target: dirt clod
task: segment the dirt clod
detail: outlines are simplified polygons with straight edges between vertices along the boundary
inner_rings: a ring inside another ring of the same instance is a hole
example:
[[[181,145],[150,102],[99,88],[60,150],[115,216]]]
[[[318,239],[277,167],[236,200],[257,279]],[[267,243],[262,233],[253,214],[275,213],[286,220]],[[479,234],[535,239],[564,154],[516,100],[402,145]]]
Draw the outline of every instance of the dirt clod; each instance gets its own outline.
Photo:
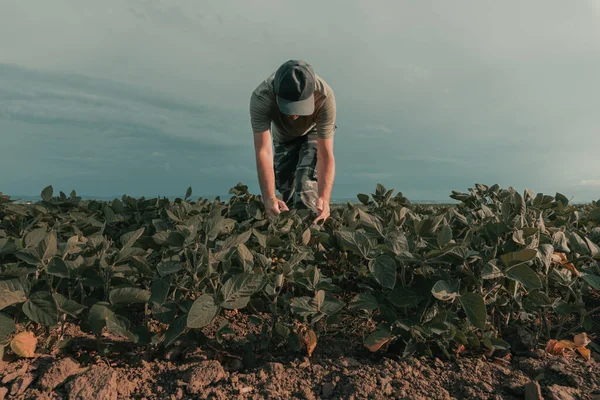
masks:
[[[333,395],[335,388],[335,387],[332,383],[328,382],[322,385],[322,396],[325,398],[329,398]]]
[[[69,388],[69,400],[99,399],[108,400],[116,400],[118,396],[117,373],[114,369],[103,364],[99,364],[93,366],[87,371],[77,376],[70,383]]]
[[[538,382],[534,381],[530,381],[532,382],[527,383],[524,387],[525,400],[543,400],[543,398],[541,392],[541,388]]]
[[[225,377],[225,372],[222,366],[218,361],[212,360],[208,361],[204,361],[191,368],[187,377],[187,389],[190,394],[198,394],[203,391],[206,386],[218,382]]]
[[[581,397],[577,393],[576,389],[558,385],[554,384],[547,387],[547,392],[548,396],[546,397],[550,400],[576,400]]]
[[[67,357],[54,362],[43,374],[40,379],[39,384],[40,387],[45,390],[52,390],[66,381],[70,377],[80,372],[81,367],[79,363],[71,357]]]

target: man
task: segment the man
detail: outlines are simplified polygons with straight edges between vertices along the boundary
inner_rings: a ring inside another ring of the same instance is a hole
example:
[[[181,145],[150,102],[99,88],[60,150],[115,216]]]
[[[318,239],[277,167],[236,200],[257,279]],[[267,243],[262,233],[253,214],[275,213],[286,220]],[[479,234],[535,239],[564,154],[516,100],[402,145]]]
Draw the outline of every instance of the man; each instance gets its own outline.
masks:
[[[298,209],[310,208],[318,213],[314,223],[326,220],[330,214],[330,201],[335,172],[335,163],[333,149],[333,138],[336,127],[336,104],[333,91],[322,78],[316,75],[309,64],[301,60],[290,60],[283,64],[253,91],[250,102],[250,114],[253,133],[258,177],[263,201],[267,214],[273,216],[292,207]],[[282,200],[278,199],[275,194],[275,188],[282,194]]]

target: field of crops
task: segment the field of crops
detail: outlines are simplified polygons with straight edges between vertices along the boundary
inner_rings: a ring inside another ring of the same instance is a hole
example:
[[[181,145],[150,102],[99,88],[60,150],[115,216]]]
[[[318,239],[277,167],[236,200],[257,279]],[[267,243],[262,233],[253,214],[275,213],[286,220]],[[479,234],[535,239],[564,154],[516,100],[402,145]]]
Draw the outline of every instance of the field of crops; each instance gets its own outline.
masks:
[[[310,210],[292,210],[267,219],[260,199],[238,183],[229,201],[192,199],[192,189],[176,200],[123,197],[112,201],[81,200],[75,193],[55,195],[51,186],[42,190],[40,202],[19,204],[0,194],[0,352],[2,356],[0,397],[17,398],[103,398],[142,398],[182,398],[189,396],[216,398],[521,398],[541,393],[549,398],[593,398],[600,395],[599,346],[594,342],[600,331],[600,201],[574,206],[563,194],[548,195],[478,184],[464,192],[454,191],[449,195],[458,204],[437,206],[413,204],[404,196],[377,184],[374,193],[357,195],[357,202],[333,207],[331,217],[324,224],[312,225],[315,216]]]

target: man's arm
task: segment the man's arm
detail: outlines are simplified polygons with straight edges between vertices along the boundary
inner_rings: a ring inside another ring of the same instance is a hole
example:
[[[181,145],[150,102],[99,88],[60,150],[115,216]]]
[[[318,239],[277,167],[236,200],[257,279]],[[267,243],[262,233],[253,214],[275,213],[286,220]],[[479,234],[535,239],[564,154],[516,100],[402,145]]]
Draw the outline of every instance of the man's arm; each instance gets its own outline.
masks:
[[[272,142],[270,130],[254,133],[254,139],[255,153],[258,177],[262,196],[262,200],[267,214],[273,216],[278,214],[282,211],[289,210],[285,202],[276,198],[275,191],[275,180],[273,164],[273,157]]]
[[[331,198],[332,189],[335,175],[335,161],[333,147],[333,137],[327,139],[317,138],[317,166],[318,188],[318,197],[329,202]]]
[[[317,210],[319,214],[314,222],[316,223],[322,220],[326,220],[330,214],[330,203],[332,190],[335,174],[335,161],[333,149],[333,137],[325,139],[323,138],[317,138],[317,171],[318,191]]]
[[[258,133],[254,133],[254,140],[256,163],[260,187],[263,199],[264,200],[275,200],[275,181],[273,163],[272,139],[269,130]]]

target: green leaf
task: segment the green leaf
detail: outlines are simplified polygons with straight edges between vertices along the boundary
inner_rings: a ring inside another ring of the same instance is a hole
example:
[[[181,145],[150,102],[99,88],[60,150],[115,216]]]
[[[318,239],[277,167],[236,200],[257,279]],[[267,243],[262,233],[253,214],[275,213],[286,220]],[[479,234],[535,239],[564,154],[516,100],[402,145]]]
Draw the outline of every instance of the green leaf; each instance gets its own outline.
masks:
[[[170,290],[171,280],[169,276],[158,279],[152,281],[150,302],[158,304],[163,304],[166,300],[168,296]]]
[[[260,290],[264,282],[262,275],[247,273],[241,273],[229,279],[221,288],[220,293],[222,300],[220,304],[223,308],[230,309],[237,309],[245,307],[253,294]]]
[[[214,319],[219,311],[219,306],[215,303],[213,295],[208,294],[204,294],[195,300],[191,307],[187,316],[187,325],[189,328],[200,329],[210,324]]]
[[[4,342],[8,336],[16,331],[16,325],[13,319],[6,315],[7,314],[0,313],[0,342]]]
[[[145,228],[143,227],[135,231],[128,232],[122,235],[120,239],[121,244],[124,249],[132,247],[135,243],[143,234],[145,230]]]
[[[166,241],[169,246],[176,247],[183,247],[183,246],[185,242],[185,237],[182,232],[176,231],[171,231],[169,233]]]
[[[50,260],[47,269],[47,274],[65,278],[69,278],[69,270],[66,264],[61,257],[55,257]]]
[[[287,327],[279,323],[276,323],[275,326],[275,331],[281,338],[286,339],[287,339],[290,334],[291,330]]]
[[[404,252],[409,252],[409,247],[407,239],[404,232],[396,231],[392,231],[387,234],[385,239],[385,243],[388,248],[396,255],[400,255]]]
[[[292,312],[301,316],[309,316],[314,314],[318,312],[318,310],[312,298],[304,296],[306,297],[299,297],[292,299],[291,304],[291,308]]]
[[[365,194],[360,193],[356,196],[363,205],[368,205],[370,197],[369,196]]]
[[[137,303],[146,303],[150,300],[151,295],[150,291],[143,289],[135,287],[125,287],[121,288],[116,288],[110,291],[109,298],[110,303],[114,305],[119,304],[128,304],[126,305]]]
[[[15,239],[11,237],[4,239],[0,239],[0,257],[2,257],[8,255],[15,254],[18,248]]]
[[[593,288],[597,290],[600,290],[600,276],[593,275],[586,273],[582,273],[581,278]]]
[[[158,274],[162,277],[176,273],[183,269],[183,263],[179,261],[170,260],[168,261],[162,261],[157,264],[157,270]]]
[[[80,304],[73,300],[68,299],[59,293],[53,293],[52,296],[56,303],[58,308],[59,312],[67,314],[75,318],[78,318],[80,313],[88,307]]]
[[[0,310],[1,310],[11,305],[21,303],[26,301],[25,293],[23,287],[18,279],[12,279],[8,280],[0,280]]]
[[[24,237],[24,247],[28,248],[37,246],[42,240],[44,240],[47,234],[47,230],[44,226],[44,228],[38,228],[34,229],[27,233]]]
[[[528,290],[542,288],[542,283],[539,277],[533,269],[528,266],[524,264],[518,264],[511,268],[506,271],[506,275],[507,277],[520,283]]]
[[[325,314],[330,316],[335,314],[342,310],[343,308],[346,304],[342,301],[338,299],[330,297],[331,298],[325,298],[325,299],[320,309],[321,312]]]
[[[487,280],[500,278],[504,276],[502,272],[495,264],[495,260],[490,260],[482,269],[481,275],[482,279]]]
[[[373,295],[366,293],[360,293],[354,297],[351,301],[349,305],[349,309],[352,310],[358,309],[362,310],[366,310],[370,311],[378,309],[379,305],[377,299]]]
[[[172,323],[175,318],[176,313],[178,309],[177,303],[172,302],[168,302],[164,304],[154,303],[151,310],[153,318],[157,320],[157,321],[161,323],[168,324]]]
[[[254,266],[254,258],[252,253],[245,244],[241,244],[236,247],[237,251],[237,257],[244,271],[251,271]]]
[[[459,297],[459,300],[465,312],[470,323],[474,326],[478,328],[483,330],[485,327],[487,316],[487,312],[484,300],[481,295],[470,292]]]
[[[48,326],[52,326],[58,323],[58,308],[54,299],[50,293],[45,291],[40,291],[32,294],[24,304],[22,310],[29,319],[35,322]]]
[[[50,185],[49,185],[42,190],[41,195],[42,200],[48,202],[51,200],[53,193],[53,187]]]
[[[397,287],[386,297],[395,307],[414,307],[418,305],[422,299],[424,298],[412,290],[406,287]]]
[[[376,259],[369,262],[369,268],[373,275],[376,281],[384,288],[393,289],[396,283],[396,265],[395,260],[391,257],[385,254],[377,257]]]
[[[57,245],[57,240],[56,233],[52,230],[46,234],[45,238],[39,243],[37,247],[37,251],[39,256],[42,261],[48,260],[56,255],[58,250]]]
[[[37,248],[24,248],[17,251],[15,255],[19,259],[31,265],[35,265],[36,266],[41,265],[42,262]]]
[[[453,300],[459,295],[460,281],[456,280],[448,281],[442,280],[438,280],[434,285],[431,290],[433,296],[440,300],[444,301],[448,301]]]
[[[520,251],[508,253],[501,256],[501,259],[503,263],[507,268],[528,262],[532,260],[536,257],[537,253],[537,249],[525,249]]]
[[[381,222],[377,216],[369,214],[359,208],[358,211],[360,218],[361,225],[369,231],[379,234],[380,236],[384,236],[383,230],[383,226]]]
[[[445,224],[440,230],[437,235],[437,243],[440,248],[442,248],[446,246],[452,240],[453,236],[452,229],[449,224]]]
[[[187,319],[187,315],[184,315],[177,318],[169,327],[165,334],[163,345],[166,347],[170,346],[185,330],[186,328]]]

